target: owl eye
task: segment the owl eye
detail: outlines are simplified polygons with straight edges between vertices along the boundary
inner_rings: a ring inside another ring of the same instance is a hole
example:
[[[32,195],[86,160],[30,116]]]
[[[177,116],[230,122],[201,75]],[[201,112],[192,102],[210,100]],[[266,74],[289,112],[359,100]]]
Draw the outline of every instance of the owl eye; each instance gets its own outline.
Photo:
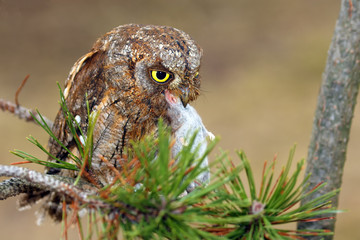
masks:
[[[170,78],[171,80],[172,75],[170,73],[163,71],[156,70],[152,70],[150,71],[152,79],[156,82],[159,83],[164,83],[168,81]]]

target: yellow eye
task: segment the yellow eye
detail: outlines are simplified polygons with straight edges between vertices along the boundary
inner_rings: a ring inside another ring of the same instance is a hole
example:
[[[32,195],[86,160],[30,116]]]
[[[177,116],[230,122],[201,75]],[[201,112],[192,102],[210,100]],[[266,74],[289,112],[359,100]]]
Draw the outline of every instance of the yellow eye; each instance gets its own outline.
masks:
[[[151,76],[153,80],[159,83],[164,83],[169,80],[171,76],[168,72],[155,70],[151,70],[150,73],[151,71]]]

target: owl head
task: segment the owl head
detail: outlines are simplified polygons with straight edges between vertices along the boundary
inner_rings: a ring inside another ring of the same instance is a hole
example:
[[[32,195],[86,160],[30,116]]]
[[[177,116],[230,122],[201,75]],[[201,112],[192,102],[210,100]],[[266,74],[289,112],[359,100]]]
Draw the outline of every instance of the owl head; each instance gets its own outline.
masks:
[[[65,98],[78,82],[86,82],[82,88],[87,88],[87,94],[95,98],[104,100],[102,93],[108,90],[112,90],[107,97],[110,103],[116,101],[124,105],[136,102],[140,104],[145,102],[153,106],[153,111],[158,112],[155,108],[163,109],[166,104],[164,91],[168,90],[175,96],[179,97],[184,105],[196,99],[199,94],[200,82],[199,72],[202,49],[189,35],[175,28],[162,26],[128,24],[120,26],[112,30],[96,41],[90,53],[80,58],[74,66],[65,85]],[[78,89],[79,93],[84,89]]]

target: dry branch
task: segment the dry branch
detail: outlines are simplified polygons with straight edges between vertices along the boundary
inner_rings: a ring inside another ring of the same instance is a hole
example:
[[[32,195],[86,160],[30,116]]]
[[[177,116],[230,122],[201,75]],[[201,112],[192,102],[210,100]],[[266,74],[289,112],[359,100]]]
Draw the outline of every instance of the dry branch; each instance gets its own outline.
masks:
[[[328,54],[327,62],[319,95],[315,116],[311,141],[309,146],[308,159],[306,174],[311,174],[309,181],[311,185],[307,188],[310,189],[320,182],[327,182],[327,186],[322,189],[315,194],[310,195],[303,203],[303,204],[317,197],[333,190],[341,187],[343,170],[353,114],[359,87],[360,73],[360,0],[343,0],[341,6],[339,17],[336,25],[332,41]],[[331,220],[310,222],[303,222],[298,225],[299,229],[327,229],[334,230],[335,223],[335,219]],[[332,199],[334,208],[338,206],[338,195]],[[332,239],[332,236],[326,236],[325,239]],[[318,238],[310,237],[313,240]]]
[[[9,101],[2,99],[0,99],[0,109],[11,113],[23,120],[36,123],[36,122],[33,117],[34,116],[38,121],[42,122],[40,117],[38,113],[34,110],[26,108]],[[44,119],[47,124],[50,128],[52,128],[53,122],[47,118],[43,116]]]
[[[0,201],[7,198],[31,191],[47,190],[61,194],[70,197],[79,201],[82,203],[87,204],[98,207],[103,207],[105,206],[103,202],[93,199],[88,197],[96,194],[96,188],[90,184],[81,180],[77,186],[72,185],[76,179],[59,176],[48,175],[35,171],[19,167],[13,166],[0,165],[0,176],[13,177],[0,183]]]

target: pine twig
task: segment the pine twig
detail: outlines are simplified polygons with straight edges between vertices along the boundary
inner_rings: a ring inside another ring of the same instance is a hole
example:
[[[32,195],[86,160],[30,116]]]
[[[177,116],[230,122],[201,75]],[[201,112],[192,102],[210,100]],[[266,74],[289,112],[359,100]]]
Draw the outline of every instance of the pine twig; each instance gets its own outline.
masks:
[[[24,79],[21,84],[18,88],[15,94],[15,102],[18,107],[20,104],[18,98],[22,89],[25,85],[30,76],[31,75],[27,75]]]
[[[18,88],[15,94],[15,103],[2,99],[0,99],[0,109],[4,111],[7,111],[13,114],[26,121],[31,121],[36,123],[36,122],[33,117],[33,116],[38,120],[40,120],[39,114],[35,110],[29,109],[26,108],[21,106],[18,99],[22,89],[25,85],[30,76],[31,75],[27,75],[24,79],[21,84]],[[46,122],[50,128],[52,128],[53,122],[47,118],[43,117]]]
[[[16,104],[10,101],[4,100],[5,99],[0,99],[0,108],[2,111],[6,111],[11,113],[18,117],[20,119],[24,120],[28,122],[32,122],[36,123],[36,122],[33,117],[33,116],[39,121],[41,121],[41,118],[40,118],[38,113],[34,110],[26,108],[22,106]],[[44,119],[50,128],[52,128],[53,124],[53,122],[47,118],[43,116]]]

